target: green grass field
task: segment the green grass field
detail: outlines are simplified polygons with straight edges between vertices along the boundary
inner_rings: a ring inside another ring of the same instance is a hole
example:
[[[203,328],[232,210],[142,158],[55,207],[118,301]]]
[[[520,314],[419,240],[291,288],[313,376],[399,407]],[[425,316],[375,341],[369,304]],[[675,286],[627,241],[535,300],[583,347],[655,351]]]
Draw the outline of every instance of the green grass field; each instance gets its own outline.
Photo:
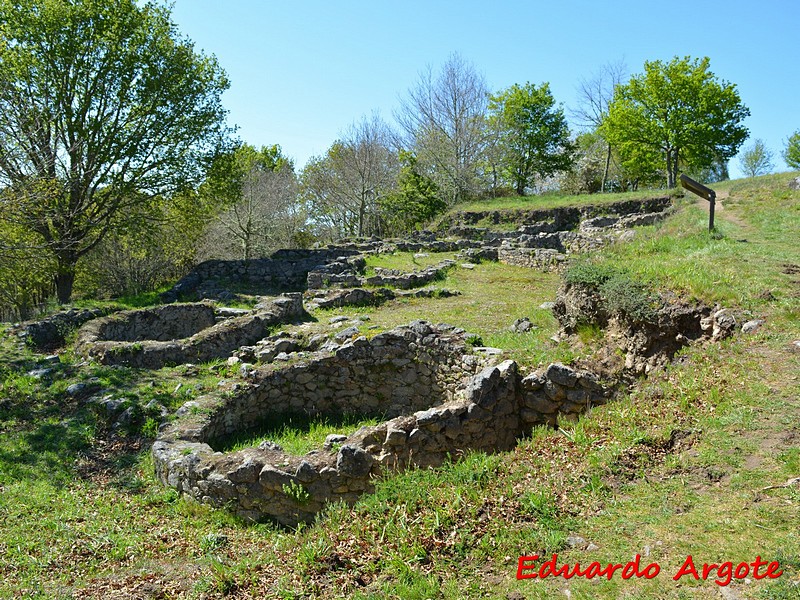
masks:
[[[686,200],[678,213],[659,226],[640,229],[631,244],[615,246],[589,259],[618,267],[651,284],[766,320],[756,333],[683,350],[672,366],[642,382],[631,394],[554,430],[537,429],[512,452],[494,455],[470,454],[439,469],[408,471],[378,482],[375,494],[365,496],[354,506],[332,505],[312,524],[290,532],[269,524],[244,524],[226,512],[188,502],[155,481],[149,451],[158,416],[145,408],[152,400],[172,410],[236,374],[218,363],[151,372],[84,365],[68,349],[50,375],[39,379],[26,374],[43,360],[6,335],[0,342],[0,598],[224,598],[493,599],[574,598],[589,599],[800,598],[800,485],[781,485],[800,474],[800,294],[800,193],[787,190],[788,173],[714,186],[727,194],[717,215],[718,234],[707,235],[705,207]],[[557,327],[552,315],[538,306],[554,297],[558,276],[486,262],[471,270],[457,267],[438,285],[463,292],[460,297],[395,301],[378,308],[317,311],[318,325],[339,314],[370,316],[362,328],[367,335],[416,318],[454,323],[481,336],[485,344],[502,347],[529,369],[555,359],[570,361],[575,350],[548,342]],[[519,556],[555,554],[560,564],[625,563],[640,554],[642,565],[657,563],[662,571],[654,578],[516,579]],[[735,579],[723,590],[713,579],[672,578],[690,554],[700,569],[704,563],[779,561],[783,574],[775,579]],[[67,385],[82,381],[140,408],[131,430],[112,431],[105,409],[66,395]],[[540,328],[531,334],[511,335],[507,327],[519,316],[528,316]],[[415,267],[412,255],[378,258],[371,266]]]

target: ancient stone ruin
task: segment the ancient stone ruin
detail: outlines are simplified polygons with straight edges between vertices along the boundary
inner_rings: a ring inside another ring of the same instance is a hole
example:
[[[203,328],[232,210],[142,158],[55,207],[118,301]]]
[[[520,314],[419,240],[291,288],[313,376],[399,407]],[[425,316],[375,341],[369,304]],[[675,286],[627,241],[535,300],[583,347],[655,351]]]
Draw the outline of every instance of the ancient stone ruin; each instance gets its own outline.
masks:
[[[555,423],[557,413],[574,414],[606,401],[613,391],[591,374],[557,364],[523,379],[513,360],[494,364],[493,357],[469,352],[461,330],[419,321],[371,338],[359,337],[332,353],[319,352],[286,367],[271,365],[249,372],[248,383],[234,387],[228,393],[201,399],[182,409],[183,416],[164,430],[152,449],[159,479],[197,500],[228,507],[249,520],[270,518],[288,526],[311,518],[328,503],[337,500],[353,502],[362,494],[372,490],[374,478],[401,468],[436,466],[469,450],[507,451],[536,424]],[[305,456],[291,456],[270,442],[230,454],[215,451],[215,441],[256,426],[268,416],[286,414],[330,415],[348,411],[389,419],[382,424],[361,429]]]
[[[704,339],[719,339],[731,334],[736,323],[730,312],[663,298],[660,307],[644,320],[610,310],[590,287],[562,285],[554,309],[562,325],[562,335],[568,335],[578,322],[603,322],[613,342],[609,354],[624,362],[616,364],[598,364],[597,370],[554,364],[523,377],[519,365],[483,348],[471,349],[461,329],[419,321],[369,338],[360,335],[335,349],[300,354],[290,364],[271,364],[246,371],[247,382],[234,384],[222,394],[205,397],[182,408],[178,419],[163,430],[153,448],[157,475],[163,482],[200,501],[230,508],[246,519],[271,519],[288,526],[310,519],[329,502],[340,500],[351,503],[374,487],[373,479],[403,468],[437,466],[470,450],[507,451],[536,425],[554,425],[608,401],[620,386],[670,359],[682,346]],[[220,452],[215,446],[233,433],[256,429],[265,418],[291,414],[332,415],[348,412],[389,419],[380,425],[363,427],[350,436],[340,436],[304,456],[292,456],[271,442],[236,452]]]
[[[431,284],[455,264],[449,261],[412,273],[399,273],[386,270],[371,277],[365,275],[364,255],[396,252],[460,252],[460,259],[499,261],[507,264],[549,270],[560,268],[571,254],[594,251],[610,243],[632,238],[634,227],[661,221],[672,212],[672,198],[666,197],[610,203],[605,205],[548,209],[456,213],[441,223],[439,232],[416,232],[410,239],[392,240],[372,239],[338,244],[321,249],[280,250],[269,258],[244,261],[208,261],[199,265],[161,297],[164,301],[212,299],[230,300],[238,296],[231,288],[251,288],[260,294],[339,287],[387,286],[405,290]],[[497,225],[518,224],[516,231],[495,231],[475,224],[484,223]]]
[[[196,303],[165,305],[150,309],[123,311],[91,321],[80,329],[75,347],[77,352],[102,364],[122,364],[133,367],[156,369],[169,365],[204,362],[217,358],[226,358],[239,347],[256,342],[268,334],[271,326],[299,319],[305,315],[300,294],[295,292],[269,300],[253,311],[215,308],[212,304]]]
[[[586,324],[602,329],[607,337],[597,353],[571,367],[556,362],[531,374],[497,350],[474,347],[465,330],[419,321],[367,338],[354,326],[340,330],[332,339],[325,335],[306,337],[275,328],[309,319],[308,309],[376,305],[407,295],[445,298],[454,293],[432,285],[454,266],[473,268],[476,261],[495,261],[541,269],[560,269],[569,256],[632,237],[631,227],[661,221],[672,210],[669,197],[595,207],[457,214],[442,226],[444,234],[422,231],[409,240],[366,240],[315,250],[280,251],[268,259],[202,263],[164,295],[165,301],[236,297],[245,286],[249,292],[284,294],[260,298],[253,310],[221,308],[208,301],[172,304],[106,315],[77,313],[69,318],[80,324],[75,351],[101,363],[151,368],[224,359],[239,369],[239,377],[179,409],[174,420],[163,423],[152,451],[157,475],[164,483],[201,502],[229,508],[248,520],[270,519],[289,526],[311,519],[328,503],[339,500],[351,503],[373,489],[375,479],[403,468],[437,466],[470,450],[505,451],[539,424],[552,426],[608,401],[621,386],[669,360],[684,345],[705,339],[718,339],[731,333],[737,322],[731,312],[687,303],[667,294],[647,298],[647,311],[639,312],[613,304],[596,286],[565,282],[553,306],[564,339]],[[245,431],[257,435],[266,422],[278,422],[293,415],[322,418],[349,415],[383,421],[346,435],[330,436],[325,445],[301,456],[291,455],[270,440],[238,451],[227,451],[227,440]],[[457,259],[407,273],[386,269],[367,274],[365,254],[397,251],[458,252]],[[478,224],[501,224],[510,217],[519,227],[513,231],[492,231]],[[33,336],[55,327],[45,323],[25,334]]]

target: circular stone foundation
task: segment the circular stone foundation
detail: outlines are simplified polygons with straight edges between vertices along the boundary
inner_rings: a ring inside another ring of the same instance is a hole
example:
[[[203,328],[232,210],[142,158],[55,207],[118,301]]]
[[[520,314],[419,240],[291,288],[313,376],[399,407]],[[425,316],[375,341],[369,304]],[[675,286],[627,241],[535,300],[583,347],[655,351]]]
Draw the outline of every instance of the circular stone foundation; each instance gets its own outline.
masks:
[[[94,320],[80,329],[75,348],[80,354],[104,364],[120,364],[133,367],[157,369],[167,365],[174,365],[192,362],[205,362],[217,358],[226,358],[239,347],[254,343],[267,335],[271,326],[306,317],[300,293],[291,293],[263,301],[259,310],[247,311],[233,311],[229,309],[219,309],[208,303],[193,303],[165,305],[153,308],[119,312],[111,316]]]

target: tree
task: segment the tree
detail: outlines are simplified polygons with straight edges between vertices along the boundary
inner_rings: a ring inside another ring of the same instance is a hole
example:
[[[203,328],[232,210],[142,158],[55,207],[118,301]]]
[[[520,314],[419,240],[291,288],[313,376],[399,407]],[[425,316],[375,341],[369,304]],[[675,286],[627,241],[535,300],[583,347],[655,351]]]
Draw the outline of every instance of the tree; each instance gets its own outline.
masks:
[[[576,159],[571,169],[563,173],[559,179],[559,187],[562,192],[570,194],[593,193],[601,191],[605,165],[607,144],[605,140],[597,134],[592,132],[588,132],[578,135],[575,140],[576,152]]]
[[[729,161],[718,156],[710,165],[702,168],[694,167],[688,167],[685,171],[687,175],[698,182],[711,183],[725,181],[730,179],[728,165]]]
[[[773,153],[769,150],[761,139],[755,139],[752,143],[743,150],[739,161],[744,174],[749,177],[754,177],[768,173],[774,168],[773,159]]]
[[[623,82],[627,72],[627,67],[623,61],[612,63],[607,63],[594,75],[588,79],[581,79],[577,91],[578,105],[576,109],[572,111],[572,115],[579,126],[598,132],[603,121],[608,113],[608,107],[613,98],[615,88]],[[605,161],[600,186],[600,192],[606,191],[612,156],[612,145],[605,139]]]
[[[53,290],[52,274],[53,270],[52,259],[43,253],[31,255],[26,249],[36,242],[29,232],[18,226],[0,221],[0,237],[4,242],[0,247],[0,321],[26,320],[34,316],[37,308],[46,302]]]
[[[627,84],[618,86],[601,129],[610,143],[626,147],[630,154],[634,148],[648,149],[661,155],[661,161],[665,168],[667,187],[676,186],[678,169],[681,164],[696,168],[709,167],[716,159],[729,160],[748,136],[748,130],[740,123],[751,113],[741,102],[735,85],[719,80],[709,69],[709,59],[676,58],[666,64],[660,61],[646,62],[644,74],[633,76]]]
[[[293,246],[294,236],[305,223],[305,216],[299,205],[297,180],[292,161],[283,155],[279,144],[258,149],[246,144],[236,149],[230,169],[225,170],[207,183],[209,189],[203,189],[201,193],[229,195],[226,208],[215,219],[206,234],[204,254],[208,257],[227,259],[248,259],[266,256],[278,248]]]
[[[420,168],[431,176],[449,205],[462,201],[475,194],[479,186],[479,165],[486,140],[486,112],[488,91],[483,76],[478,73],[472,65],[457,54],[452,54],[436,77],[430,67],[420,75],[416,84],[408,93],[408,98],[403,100],[396,118],[406,134],[405,147],[413,150],[418,159]]]
[[[403,233],[429,220],[447,208],[446,203],[439,197],[436,185],[431,178],[419,172],[417,158],[411,153],[407,151],[400,151],[399,156],[401,167],[398,177],[398,187],[396,191],[386,196],[381,203],[381,208],[385,214],[390,227],[395,233]]]
[[[0,0],[0,184],[7,190],[0,200],[0,217],[34,233],[40,250],[52,254],[56,264],[56,286],[59,303],[70,301],[78,260],[103,240],[118,213],[197,182],[205,170],[206,161],[226,139],[225,112],[219,99],[229,84],[215,59],[196,52],[191,42],[176,33],[167,8],[134,0]]]
[[[523,195],[535,176],[546,178],[559,172],[568,170],[573,163],[574,146],[570,141],[568,128],[562,108],[557,108],[547,82],[537,88],[534,84],[527,83],[522,87],[516,84],[501,92],[489,97],[489,123],[498,134],[501,157],[500,163],[502,171],[514,187],[518,195]]]
[[[396,153],[392,148],[393,135],[388,126],[376,113],[351,125],[340,139],[331,146],[324,157],[313,157],[304,169],[301,178],[303,193],[315,217],[326,224],[335,235],[354,235],[361,236],[381,233],[380,205],[383,199],[394,190],[399,167]]]
[[[798,130],[789,137],[787,141],[786,148],[784,149],[783,156],[786,163],[789,168],[800,169],[800,130]]]

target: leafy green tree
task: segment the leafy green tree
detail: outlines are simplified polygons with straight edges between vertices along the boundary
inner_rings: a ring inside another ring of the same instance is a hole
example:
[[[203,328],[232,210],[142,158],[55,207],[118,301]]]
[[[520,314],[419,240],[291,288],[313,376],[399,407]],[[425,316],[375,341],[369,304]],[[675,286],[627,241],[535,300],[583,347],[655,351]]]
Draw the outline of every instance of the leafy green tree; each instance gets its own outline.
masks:
[[[538,87],[527,82],[523,87],[516,84],[497,94],[489,96],[489,124],[497,131],[501,157],[500,162],[503,173],[512,184],[519,195],[523,195],[535,176],[545,178],[569,169],[573,163],[574,147],[570,140],[568,127],[562,108],[557,108],[547,82]]]
[[[679,165],[684,164],[696,168],[708,167],[717,159],[727,160],[734,156],[748,135],[748,130],[740,123],[751,113],[741,101],[735,85],[719,80],[709,69],[709,59],[675,58],[667,64],[660,61],[645,62],[643,74],[633,76],[627,84],[618,86],[602,126],[602,132],[612,145],[627,147],[622,151],[632,155],[645,149],[659,154],[665,169],[667,187],[676,186]]]
[[[769,173],[774,168],[773,157],[772,153],[761,139],[756,139],[742,151],[739,162],[744,174],[749,177],[754,177]]]
[[[786,148],[784,149],[783,156],[788,167],[795,169],[800,169],[800,130],[795,132],[788,138]]]
[[[53,291],[52,273],[54,268],[52,258],[45,253],[32,254],[28,248],[37,242],[30,233],[23,228],[10,223],[0,221],[0,239],[4,241],[0,248],[0,321],[25,320],[34,316],[37,306],[44,304]]]
[[[198,254],[208,225],[219,211],[216,200],[190,189],[168,197],[157,197],[146,203],[132,205],[118,212],[109,231],[100,242],[79,261],[76,272],[75,292],[94,297],[115,297],[152,291],[165,284],[182,276],[197,262]]]
[[[191,42],[177,34],[167,9],[152,2],[129,0],[0,0],[0,184],[9,192],[0,199],[0,217],[35,234],[38,246],[53,255],[58,300],[63,303],[70,301],[78,261],[102,241],[121,212],[199,181],[205,170],[207,159],[216,152],[228,135],[220,96],[229,84],[215,59],[196,52]]]
[[[706,183],[712,183],[730,180],[728,165],[728,160],[718,157],[708,166],[700,168],[688,166],[685,170],[686,174],[693,179],[699,182]]]
[[[447,208],[446,202],[440,197],[435,182],[429,177],[420,171],[417,158],[413,153],[406,151],[400,151],[399,160],[402,165],[398,177],[398,188],[396,192],[389,194],[382,200],[381,205],[392,230],[396,233],[402,233],[428,221]]]

